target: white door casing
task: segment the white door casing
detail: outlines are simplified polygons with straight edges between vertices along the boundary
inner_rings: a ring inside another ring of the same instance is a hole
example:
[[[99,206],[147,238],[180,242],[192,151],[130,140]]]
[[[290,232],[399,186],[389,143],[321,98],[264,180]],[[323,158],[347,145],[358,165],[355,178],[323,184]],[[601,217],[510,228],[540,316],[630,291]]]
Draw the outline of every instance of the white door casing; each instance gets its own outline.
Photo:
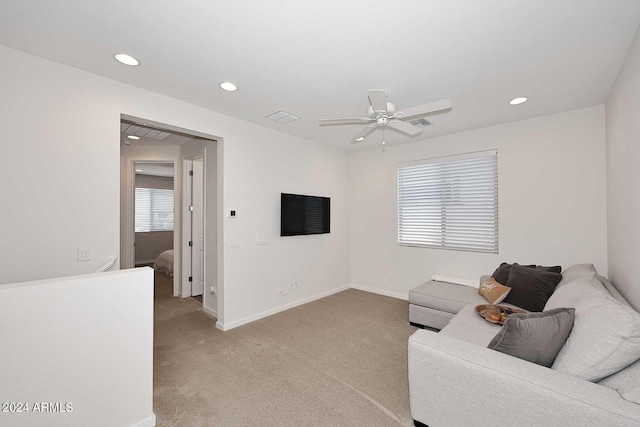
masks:
[[[183,162],[183,169],[182,179],[183,184],[182,222],[182,283],[180,297],[185,298],[191,296],[191,282],[188,280],[191,275],[191,247],[189,243],[191,239],[192,221],[192,216],[190,208],[192,204],[192,178],[191,174],[193,169],[192,166],[193,161],[184,159]]]
[[[191,292],[192,296],[202,295],[204,291],[205,278],[204,269],[205,262],[204,255],[205,248],[204,229],[204,157],[199,157],[193,159],[192,192],[192,231],[191,235],[192,245],[192,281]]]

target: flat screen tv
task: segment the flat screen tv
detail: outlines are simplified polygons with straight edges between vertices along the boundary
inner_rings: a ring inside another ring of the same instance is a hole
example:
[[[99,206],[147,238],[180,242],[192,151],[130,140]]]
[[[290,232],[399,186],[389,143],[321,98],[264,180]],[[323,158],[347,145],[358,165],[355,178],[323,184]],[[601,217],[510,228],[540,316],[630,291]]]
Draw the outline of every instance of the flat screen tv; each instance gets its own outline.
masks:
[[[285,236],[308,235],[330,233],[330,198],[302,195],[281,193],[281,236]]]

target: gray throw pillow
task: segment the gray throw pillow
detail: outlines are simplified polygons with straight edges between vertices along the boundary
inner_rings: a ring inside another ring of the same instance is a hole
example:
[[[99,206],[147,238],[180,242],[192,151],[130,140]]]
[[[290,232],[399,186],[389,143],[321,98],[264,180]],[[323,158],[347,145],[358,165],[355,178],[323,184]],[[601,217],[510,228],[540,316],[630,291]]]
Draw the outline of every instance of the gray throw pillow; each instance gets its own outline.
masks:
[[[576,311],[572,308],[557,308],[546,312],[513,314],[508,317],[499,333],[489,343],[488,348],[492,349],[547,367],[551,367],[557,355],[560,351],[571,331],[574,321]]]
[[[531,268],[514,263],[511,267],[508,280],[505,286],[510,287],[511,291],[503,301],[515,305],[528,311],[537,312],[542,312],[547,301],[553,293],[556,286],[562,279],[562,274],[535,268]]]

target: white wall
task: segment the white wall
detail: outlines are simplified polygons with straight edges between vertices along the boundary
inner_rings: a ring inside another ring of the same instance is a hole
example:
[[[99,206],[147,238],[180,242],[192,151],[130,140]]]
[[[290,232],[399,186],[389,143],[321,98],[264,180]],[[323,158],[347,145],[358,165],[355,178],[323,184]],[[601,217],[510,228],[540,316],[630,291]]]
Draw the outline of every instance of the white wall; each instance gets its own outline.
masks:
[[[58,426],[138,426],[143,427],[156,425],[153,408],[153,271],[147,268],[0,286],[0,341],[3,347],[0,353],[0,401],[29,403],[30,413],[0,413],[0,425],[7,426],[53,427]],[[58,413],[33,412],[34,402],[71,403],[73,412]]]
[[[640,309],[640,264],[639,260],[640,246],[640,31],[636,36],[623,66],[606,104],[607,149],[608,245],[609,278],[636,309]]]
[[[234,207],[240,216],[233,220],[222,218],[224,229],[220,243],[224,248],[223,293],[224,313],[217,313],[220,326],[237,324],[259,313],[267,313],[286,305],[330,292],[349,283],[349,237],[347,196],[348,158],[343,152],[221,114],[0,46],[2,74],[0,81],[0,121],[3,131],[3,152],[0,158],[1,205],[0,252],[0,284],[90,272],[119,252],[120,116],[124,114],[217,136],[223,167],[219,172],[223,201],[219,209]],[[279,195],[282,190],[332,197],[332,231],[331,235],[286,239],[279,238]],[[277,286],[290,280],[300,280],[300,288],[286,296],[278,295]],[[92,246],[92,262],[77,262],[77,245]],[[268,245],[256,246],[254,240],[257,233],[267,233]],[[239,236],[240,248],[229,248],[228,236]],[[211,96],[233,96],[213,91]]]
[[[339,289],[349,284],[349,264],[348,156],[324,145],[305,144],[295,139],[264,133],[256,136],[254,144],[232,144],[225,140],[224,172],[225,186],[225,210],[236,209],[236,219],[225,218],[225,279],[229,268],[234,272],[234,286],[224,285],[225,298],[234,304],[225,304],[225,310],[232,310],[234,319],[242,319],[240,323],[254,318],[254,314],[263,312],[266,300],[272,305],[293,303]],[[281,192],[331,197],[331,233],[323,235],[280,237],[280,196]],[[301,286],[286,295],[280,295],[277,288],[297,279]],[[230,236],[238,237],[241,246],[228,249]],[[258,234],[266,235],[267,245],[255,245]]]
[[[478,278],[483,274],[490,274],[502,261],[567,266],[583,262],[594,263],[601,273],[607,274],[606,236],[605,150],[604,107],[599,106],[426,140],[416,141],[388,147],[384,153],[380,147],[350,155],[351,242],[351,284],[406,299],[409,289],[429,279],[432,274],[443,274],[461,277]],[[401,162],[483,150],[498,148],[499,176],[499,255],[397,246],[397,165]]]
[[[153,232],[139,232],[135,233],[135,264],[144,264],[153,263],[160,254],[161,253],[166,250],[173,249],[174,245],[174,231],[157,231]]]

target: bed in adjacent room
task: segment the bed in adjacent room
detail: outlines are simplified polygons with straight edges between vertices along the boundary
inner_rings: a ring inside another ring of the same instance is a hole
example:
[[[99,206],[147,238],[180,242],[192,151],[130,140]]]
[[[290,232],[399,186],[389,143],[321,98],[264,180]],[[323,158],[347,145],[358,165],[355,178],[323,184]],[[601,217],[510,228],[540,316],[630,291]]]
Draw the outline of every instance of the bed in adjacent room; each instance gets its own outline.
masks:
[[[166,250],[161,253],[156,259],[153,266],[154,270],[165,274],[173,278],[173,269],[174,249],[169,249],[171,250]]]

